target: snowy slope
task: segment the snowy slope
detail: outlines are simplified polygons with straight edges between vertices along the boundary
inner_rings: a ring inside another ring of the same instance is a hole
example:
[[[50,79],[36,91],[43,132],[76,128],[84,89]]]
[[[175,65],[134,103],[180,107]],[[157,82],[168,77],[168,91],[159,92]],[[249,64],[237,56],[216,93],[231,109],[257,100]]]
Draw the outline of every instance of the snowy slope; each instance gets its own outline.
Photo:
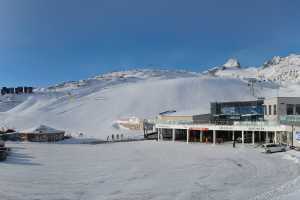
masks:
[[[159,113],[167,110],[188,111],[195,113],[209,113],[209,103],[213,101],[253,99],[248,82],[250,77],[257,80],[254,87],[256,97],[265,97],[278,95],[285,96],[300,96],[297,72],[300,61],[300,56],[291,55],[284,58],[274,58],[258,68],[252,67],[248,68],[242,67],[236,59],[231,59],[223,65],[214,68],[205,73],[197,73],[185,71],[155,70],[150,69],[115,72],[98,76],[84,80],[67,82],[50,87],[37,89],[33,95],[23,95],[7,97],[0,97],[0,126],[19,129],[28,129],[43,124],[59,129],[64,129],[73,134],[82,132],[86,135],[99,138],[105,138],[112,133],[125,130],[117,130],[114,125],[115,120],[134,116],[140,118],[153,118]],[[277,90],[278,83],[282,86]]]
[[[3,126],[20,129],[27,129],[42,124],[48,125],[60,129],[65,129],[73,133],[82,132],[94,137],[105,138],[115,131],[112,125],[114,121],[122,117],[135,116],[141,118],[152,118],[162,111],[173,109],[178,110],[193,110],[200,113],[205,113],[209,112],[209,102],[218,100],[247,99],[251,98],[247,84],[237,79],[217,78],[205,77],[174,78],[176,79],[147,80],[130,83],[101,87],[91,91],[91,87],[86,87],[78,89],[72,89],[71,92],[41,92],[27,98],[27,100],[7,112],[0,113],[0,119]]]
[[[286,57],[282,57],[276,56],[269,60],[265,62],[262,66],[258,67],[241,67],[238,61],[234,59],[229,59],[227,63],[222,66],[213,68],[207,72],[215,76],[222,77],[227,77],[238,78],[242,79],[251,77],[252,78],[257,78],[258,80],[270,82],[275,82],[282,85],[287,85],[300,82],[300,55],[292,54]]]
[[[289,83],[294,82],[299,82],[300,80],[300,55],[290,54],[292,55],[290,55],[286,57],[274,57],[263,65],[259,71],[260,76],[261,76],[270,80],[281,82],[285,82]]]

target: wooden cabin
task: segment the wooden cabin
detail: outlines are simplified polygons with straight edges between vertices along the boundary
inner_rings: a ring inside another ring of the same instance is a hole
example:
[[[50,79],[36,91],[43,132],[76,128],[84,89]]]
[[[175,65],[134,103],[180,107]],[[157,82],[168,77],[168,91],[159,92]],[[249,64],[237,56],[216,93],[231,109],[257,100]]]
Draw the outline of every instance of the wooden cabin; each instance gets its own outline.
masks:
[[[19,133],[19,137],[21,141],[40,142],[54,142],[59,141],[64,139],[65,131],[61,130],[57,130],[53,128],[43,125],[42,125],[37,128],[32,129],[23,131]]]

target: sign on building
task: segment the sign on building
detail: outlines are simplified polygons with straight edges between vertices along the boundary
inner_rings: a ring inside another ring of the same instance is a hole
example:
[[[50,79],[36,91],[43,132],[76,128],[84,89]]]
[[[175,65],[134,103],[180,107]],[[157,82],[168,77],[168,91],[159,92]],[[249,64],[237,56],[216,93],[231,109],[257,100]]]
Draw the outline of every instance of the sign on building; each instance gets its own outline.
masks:
[[[300,131],[296,131],[295,138],[297,141],[300,141]]]

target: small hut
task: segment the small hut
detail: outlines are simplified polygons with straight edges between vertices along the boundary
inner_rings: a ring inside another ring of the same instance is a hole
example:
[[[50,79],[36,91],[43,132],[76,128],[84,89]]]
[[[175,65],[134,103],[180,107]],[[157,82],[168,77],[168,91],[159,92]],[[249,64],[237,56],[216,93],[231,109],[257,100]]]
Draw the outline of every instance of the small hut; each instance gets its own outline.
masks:
[[[53,128],[43,125],[39,126],[39,127],[23,131],[19,133],[20,140],[24,141],[37,142],[53,142],[57,141],[62,140],[64,139],[65,131],[61,130],[57,130]]]

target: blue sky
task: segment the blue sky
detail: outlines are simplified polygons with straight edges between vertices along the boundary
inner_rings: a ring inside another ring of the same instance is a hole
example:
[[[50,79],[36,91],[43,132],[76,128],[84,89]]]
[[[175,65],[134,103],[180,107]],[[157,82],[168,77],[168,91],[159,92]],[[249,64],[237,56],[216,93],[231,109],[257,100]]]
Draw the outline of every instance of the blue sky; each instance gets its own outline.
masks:
[[[195,71],[202,71],[212,66],[222,64],[230,57],[238,58],[242,65],[258,66],[275,55],[285,56],[291,53],[300,53],[300,0],[209,0],[205,1],[197,0],[59,0],[0,0],[0,84],[8,86],[26,85],[45,86],[69,80],[76,80],[111,71],[147,67],[158,67],[173,69],[185,69]]]

